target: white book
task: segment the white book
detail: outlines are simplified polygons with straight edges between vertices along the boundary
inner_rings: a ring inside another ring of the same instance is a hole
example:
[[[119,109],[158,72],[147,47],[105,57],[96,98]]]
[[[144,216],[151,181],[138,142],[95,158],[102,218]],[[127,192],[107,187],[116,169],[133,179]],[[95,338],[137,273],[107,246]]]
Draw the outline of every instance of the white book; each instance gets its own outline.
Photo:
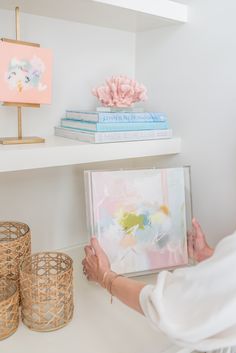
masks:
[[[102,132],[87,132],[66,128],[59,127],[55,127],[55,135],[58,136],[78,140],[83,142],[96,143],[105,143],[118,142],[146,140],[164,139],[168,139],[172,137],[172,129],[160,130],[146,130],[136,131]]]

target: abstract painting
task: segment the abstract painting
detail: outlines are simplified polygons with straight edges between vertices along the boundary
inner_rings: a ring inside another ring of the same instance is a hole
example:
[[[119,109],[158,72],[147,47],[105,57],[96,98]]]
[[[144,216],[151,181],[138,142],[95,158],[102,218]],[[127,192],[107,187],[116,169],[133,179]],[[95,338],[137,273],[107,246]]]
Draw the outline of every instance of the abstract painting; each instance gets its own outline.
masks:
[[[101,245],[107,254],[112,264],[112,270],[124,274],[133,274],[145,271],[146,272],[185,265],[188,263],[188,259],[186,235],[186,213],[184,168],[170,168],[166,169],[154,169],[111,171],[86,171],[88,214],[91,233],[97,237]]]
[[[36,104],[47,104],[51,103],[51,92],[52,70],[52,54],[51,50],[33,46],[11,43],[3,41],[0,41],[0,101],[3,102],[31,103]]]

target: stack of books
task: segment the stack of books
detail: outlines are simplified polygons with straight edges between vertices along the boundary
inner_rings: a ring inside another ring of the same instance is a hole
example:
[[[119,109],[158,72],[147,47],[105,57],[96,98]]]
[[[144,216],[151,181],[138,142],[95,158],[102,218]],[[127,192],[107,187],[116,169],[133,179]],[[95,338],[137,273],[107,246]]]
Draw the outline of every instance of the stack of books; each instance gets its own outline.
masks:
[[[96,143],[120,142],[125,141],[149,140],[156,139],[166,139],[172,137],[172,131],[169,127],[169,124],[166,115],[158,112],[145,112],[138,109],[134,110],[114,110],[107,108],[98,108],[97,111],[81,111],[67,110],[65,118],[61,118],[60,126],[55,127],[55,135],[67,138],[79,140],[85,142]]]

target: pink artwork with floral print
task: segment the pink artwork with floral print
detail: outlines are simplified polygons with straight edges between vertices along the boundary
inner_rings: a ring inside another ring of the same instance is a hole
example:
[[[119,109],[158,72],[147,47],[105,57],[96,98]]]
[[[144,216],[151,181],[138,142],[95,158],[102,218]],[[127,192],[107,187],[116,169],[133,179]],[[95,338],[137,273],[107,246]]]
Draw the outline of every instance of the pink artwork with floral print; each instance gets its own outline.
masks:
[[[0,101],[3,102],[31,103],[36,104],[51,104],[52,68],[52,50],[28,45],[24,45],[0,41]]]

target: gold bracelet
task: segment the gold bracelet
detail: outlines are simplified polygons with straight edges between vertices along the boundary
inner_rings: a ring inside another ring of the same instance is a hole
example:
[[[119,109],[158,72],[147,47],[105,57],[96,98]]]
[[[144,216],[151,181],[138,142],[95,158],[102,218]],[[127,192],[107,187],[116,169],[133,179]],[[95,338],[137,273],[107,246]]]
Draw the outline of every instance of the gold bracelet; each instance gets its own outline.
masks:
[[[104,272],[102,280],[102,282],[101,282],[103,287],[106,288],[106,286],[105,281],[108,274],[107,270],[106,272]]]
[[[111,295],[111,305],[113,302],[113,297],[112,290],[112,286],[115,280],[119,277],[124,277],[120,274],[116,274],[111,280],[110,282],[110,286],[108,290]]]
[[[101,280],[101,285],[108,290],[106,283],[106,279],[108,275],[108,274],[113,273],[114,275],[116,274],[112,271],[106,271],[103,273],[102,282]]]

